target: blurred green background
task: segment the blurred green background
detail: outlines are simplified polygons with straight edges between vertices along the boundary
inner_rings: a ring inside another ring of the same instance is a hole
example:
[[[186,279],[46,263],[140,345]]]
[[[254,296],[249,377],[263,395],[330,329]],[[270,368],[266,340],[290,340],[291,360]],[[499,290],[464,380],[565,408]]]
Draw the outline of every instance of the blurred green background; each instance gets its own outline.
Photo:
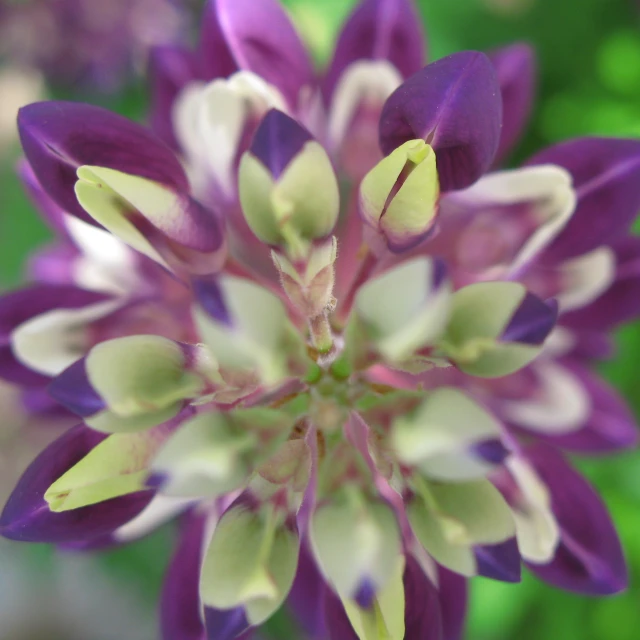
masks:
[[[534,44],[540,59],[538,99],[531,125],[515,156],[516,160],[547,144],[572,136],[588,134],[640,136],[640,5],[630,0],[419,0],[428,31],[430,60],[464,48],[490,49],[521,39]],[[635,452],[599,460],[576,461],[604,495],[620,531],[632,571],[632,589],[622,596],[598,600],[570,595],[546,586],[527,574],[517,587],[478,579],[474,583],[468,640],[539,640],[638,640],[640,633],[640,462]],[[0,175],[0,287],[5,288],[19,281],[24,258],[31,250],[49,236],[27,203],[11,171],[19,150],[5,147]],[[144,541],[85,560],[137,592],[143,607],[151,616],[157,601],[160,581],[169,556],[174,529],[167,527]],[[287,0],[303,32],[313,44],[319,59],[325,57],[338,25],[353,3],[346,0]],[[636,391],[640,351],[640,323],[620,331],[618,358],[601,369],[618,386],[640,418],[640,395]],[[71,97],[104,104],[139,119],[145,111],[145,88],[142,80],[114,97],[75,93]],[[26,562],[45,572],[52,553],[45,547],[16,548],[14,552],[24,554]],[[291,638],[281,617],[270,627],[274,638]],[[51,94],[69,97],[69,92]]]

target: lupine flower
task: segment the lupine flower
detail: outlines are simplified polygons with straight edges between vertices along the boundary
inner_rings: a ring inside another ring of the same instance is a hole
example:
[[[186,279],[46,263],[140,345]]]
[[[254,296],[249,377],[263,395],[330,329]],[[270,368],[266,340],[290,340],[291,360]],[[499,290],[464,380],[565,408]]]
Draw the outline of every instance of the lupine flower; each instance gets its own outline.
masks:
[[[0,11],[0,54],[20,66],[40,71],[54,84],[69,87],[79,84],[106,92],[117,90],[130,75],[134,68],[143,66],[150,47],[185,40],[188,24],[185,7],[173,0],[112,0],[102,3],[91,0],[27,0],[4,3]]]
[[[31,259],[32,284],[0,301],[1,376],[32,391],[44,389],[79,422],[32,462],[3,510],[0,529],[5,537],[90,548],[132,540],[173,515],[182,514],[181,536],[167,575],[162,602],[163,636],[168,640],[224,640],[249,635],[283,605],[292,608],[304,635],[320,639],[456,640],[463,634],[466,580],[477,575],[515,583],[524,564],[551,584],[580,593],[609,594],[625,589],[627,574],[616,531],[598,495],[564,459],[564,452],[600,453],[635,445],[635,425],[623,403],[589,368],[590,359],[609,355],[609,331],[638,313],[638,243],[627,233],[640,204],[640,142],[585,138],[544,150],[519,169],[491,170],[507,152],[527,119],[533,79],[532,51],[523,45],[492,53],[462,52],[425,65],[423,35],[409,0],[363,0],[347,20],[326,73],[316,73],[293,26],[276,0],[213,0],[206,7],[198,51],[164,48],[153,55],[155,98],[152,123],[157,134],[97,107],[63,102],[36,103],[21,110],[18,123],[26,158],[20,172],[34,201],[57,234],[57,241]]]

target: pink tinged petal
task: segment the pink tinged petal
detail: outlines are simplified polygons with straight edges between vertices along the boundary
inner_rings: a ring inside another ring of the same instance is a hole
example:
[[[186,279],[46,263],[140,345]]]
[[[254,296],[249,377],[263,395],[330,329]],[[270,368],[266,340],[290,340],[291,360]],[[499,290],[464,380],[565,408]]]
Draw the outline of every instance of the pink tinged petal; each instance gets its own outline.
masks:
[[[479,546],[474,548],[474,553],[476,558],[478,575],[500,581],[506,582],[517,583],[521,581],[521,564],[522,562],[517,543],[516,538],[512,538],[500,544],[485,546]]]
[[[149,66],[148,70],[151,94],[151,111],[149,119],[151,128],[158,137],[174,149],[179,149],[179,144],[175,134],[173,122],[173,109],[176,98],[185,86],[199,78],[199,71],[195,54],[183,47],[166,45],[154,47],[149,54]]]
[[[536,60],[535,53],[532,47],[524,43],[520,43],[489,52],[489,57],[496,70],[502,98],[503,108],[503,119],[501,136],[495,162],[499,162],[505,158],[515,145],[529,120],[533,104],[536,80]]]
[[[344,25],[337,42],[334,56],[325,78],[325,89],[327,96],[331,96],[341,76],[352,63],[361,60],[385,60],[391,63],[399,72],[405,78],[420,70],[424,63],[425,56],[424,37],[420,18],[416,11],[412,0],[362,0]]]
[[[526,454],[550,492],[553,512],[560,526],[560,542],[553,560],[547,564],[528,564],[529,568],[542,579],[560,588],[588,595],[611,595],[624,590],[628,583],[627,569],[620,542],[613,523],[603,503],[592,487],[551,447],[544,445],[536,445],[527,449]]]
[[[189,186],[188,181],[178,159],[168,147],[145,128],[123,117],[98,107],[77,103],[53,101],[34,103],[22,108],[18,115],[18,126],[23,149],[36,177],[41,184],[46,185],[48,194],[58,206],[88,222],[93,222],[77,201],[74,190],[77,168],[84,165],[100,166],[149,179],[182,193],[188,192]]]
[[[403,578],[405,593],[405,639],[414,638],[424,640],[443,640],[443,623],[440,598],[437,588],[432,583],[414,557],[408,556]]]
[[[458,53],[434,62],[412,76],[392,94],[385,104],[380,121],[380,146],[386,156],[406,141],[423,138],[435,149],[441,188],[443,192],[465,188],[480,178],[490,167],[499,144],[502,113],[500,91],[495,71],[489,59],[483,53],[469,51]]]
[[[443,631],[442,640],[462,640],[466,618],[468,599],[468,592],[467,579],[442,567],[438,567],[438,582]]]
[[[45,493],[52,483],[81,460],[96,446],[104,440],[105,436],[78,424],[44,450],[26,470],[9,499],[0,517],[0,534],[10,539],[29,542],[66,543],[86,541],[108,535],[116,529],[137,516],[153,498],[153,491],[143,491],[108,500],[98,504],[64,512],[52,512],[44,498]]]
[[[314,79],[312,62],[304,45],[283,8],[277,0],[216,0],[218,19],[223,33],[232,55],[240,69],[251,71],[281,90],[292,106],[297,105],[299,92],[301,88],[312,83]]]
[[[200,601],[198,588],[200,568],[202,560],[207,517],[192,511],[183,520],[178,543],[164,579],[161,600],[161,627],[163,640],[205,640],[205,630],[200,611]]]
[[[554,300],[544,301],[528,292],[527,293],[499,338],[500,342],[513,342],[530,345],[541,345],[554,327],[557,320],[558,309],[557,304]]]
[[[549,435],[545,438],[552,444],[572,452],[591,454],[606,453],[631,448],[637,445],[640,433],[635,418],[618,392],[597,375],[578,363],[565,362],[564,365],[582,388],[584,394],[589,399],[588,410],[580,429],[565,434]]]
[[[86,309],[106,303],[110,298],[103,294],[82,289],[73,286],[40,284],[16,291],[0,297],[0,377],[8,381],[29,386],[39,386],[49,381],[49,375],[43,370],[34,371],[15,350],[14,339],[31,322],[46,318],[48,314],[55,313],[62,314],[65,310],[82,312]]]
[[[640,209],[640,140],[597,138],[576,139],[553,146],[534,156],[527,164],[555,164],[565,168],[571,173],[578,198],[577,209],[562,232],[548,249],[551,258],[561,260],[580,255],[624,237]]]

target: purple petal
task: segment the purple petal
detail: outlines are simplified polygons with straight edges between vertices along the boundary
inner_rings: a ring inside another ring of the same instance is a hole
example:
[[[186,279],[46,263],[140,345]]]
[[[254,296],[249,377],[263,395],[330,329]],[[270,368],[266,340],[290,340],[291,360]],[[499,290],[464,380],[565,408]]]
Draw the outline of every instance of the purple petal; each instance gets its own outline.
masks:
[[[88,417],[106,408],[106,404],[93,388],[89,381],[86,370],[86,359],[82,358],[66,369],[53,380],[48,387],[49,395],[70,411],[83,418]]]
[[[440,185],[443,192],[465,188],[481,177],[490,167],[499,144],[502,113],[500,91],[495,71],[489,59],[480,52],[466,51],[449,56],[431,64],[409,78],[388,99],[383,109],[380,122],[380,146],[386,156],[402,144],[412,139],[424,139],[435,149]]]
[[[496,50],[488,54],[496,70],[501,92],[503,107],[503,119],[501,136],[495,162],[499,162],[507,156],[520,137],[529,119],[532,109],[535,90],[536,62],[535,53],[530,45],[523,43],[513,45]]]
[[[376,587],[370,579],[365,577],[361,581],[353,597],[353,599],[361,609],[370,609],[374,603],[376,595]]]
[[[143,127],[121,116],[98,107],[72,102],[51,101],[34,103],[20,109],[18,116],[18,125],[23,149],[36,177],[57,205],[64,210],[92,223],[92,219],[87,215],[77,201],[73,187],[77,180],[76,171],[79,166],[90,165],[105,167],[153,180],[170,187],[179,192],[189,192],[189,183],[179,161],[168,146]]]
[[[221,26],[218,13],[217,0],[207,0],[203,12],[199,46],[197,54],[199,69],[202,79],[211,80],[221,77],[228,77],[239,69],[230,50]]]
[[[240,607],[230,610],[217,610],[206,606],[204,610],[206,629],[206,636],[207,640],[233,640],[240,637],[244,638],[248,637],[244,633],[249,626],[244,609]]]
[[[253,72],[280,89],[293,106],[297,105],[299,91],[303,86],[311,84],[314,78],[313,66],[305,47],[280,3],[276,0],[216,0],[219,22],[232,55],[239,67]]]
[[[173,108],[175,100],[183,88],[192,81],[199,79],[197,60],[195,54],[183,47],[166,45],[154,47],[149,53],[149,78],[151,93],[151,103],[150,126],[154,133],[162,140],[174,149],[178,149],[179,145],[175,135],[173,116]]]
[[[564,364],[583,385],[591,402],[591,413],[586,423],[579,431],[559,436],[548,436],[543,438],[554,445],[574,452],[590,454],[611,452],[631,448],[637,445],[640,433],[633,415],[618,392],[597,375],[592,373],[584,366],[578,363],[563,362]]]
[[[424,640],[441,640],[443,633],[443,624],[440,597],[437,589],[431,582],[417,562],[413,557],[408,556],[403,579],[405,591],[405,638],[414,638]]]
[[[315,640],[320,640],[326,638],[327,633],[324,613],[324,593],[327,587],[316,566],[313,557],[303,544],[300,551],[296,576],[287,600],[287,604],[306,633]]]
[[[478,566],[478,574],[495,580],[506,582],[517,583],[521,581],[521,558],[516,539],[512,538],[503,543],[492,545],[479,546],[474,548],[475,555]]]
[[[345,23],[337,41],[334,56],[326,76],[325,85],[327,96],[331,95],[342,73],[353,63],[359,60],[387,60],[406,78],[420,70],[424,63],[425,57],[424,37],[420,19],[411,0],[362,0]]]
[[[338,597],[330,588],[326,588],[325,593],[324,604],[325,618],[328,635],[328,640],[358,640],[358,636],[353,629],[342,604]]]
[[[611,248],[616,256],[616,274],[615,279],[610,288],[589,305],[562,315],[561,323],[575,330],[588,331],[609,331],[621,324],[635,319],[640,316],[640,238],[632,236],[618,240]]]
[[[527,164],[556,164],[565,168],[572,174],[578,200],[575,212],[563,230],[549,247],[548,254],[556,259],[564,259],[584,254],[602,245],[608,244],[626,235],[631,224],[640,210],[640,140],[605,138],[577,138],[546,149],[532,158]]]
[[[558,313],[558,307],[555,300],[545,301],[528,292],[508,324],[500,338],[501,342],[514,342],[531,345],[541,345],[555,326]]]
[[[161,627],[163,640],[205,640],[205,631],[200,612],[199,581],[205,531],[206,517],[192,512],[184,517],[177,546],[165,576],[161,599]]]
[[[17,166],[17,173],[30,200],[44,220],[57,232],[66,235],[66,227],[64,221],[64,212],[50,197],[44,189],[36,177],[31,166],[25,159],[21,159]]]
[[[50,378],[33,371],[18,361],[14,355],[10,344],[13,331],[26,322],[38,316],[57,309],[77,309],[110,299],[105,294],[84,290],[71,285],[60,285],[38,284],[0,296],[0,378],[16,384],[31,386],[40,386],[49,382]]]
[[[553,511],[561,529],[561,539],[554,559],[546,565],[527,564],[531,570],[542,579],[560,588],[587,595],[611,595],[624,590],[628,583],[627,569],[619,539],[612,521],[603,503],[589,483],[573,470],[557,451],[546,445],[539,444],[527,449],[526,455],[550,491]]]
[[[274,179],[277,180],[306,143],[313,139],[310,133],[293,119],[280,111],[272,109],[265,115],[254,136],[251,144],[250,151],[271,173]]]
[[[49,510],[44,494],[51,484],[77,463],[90,451],[105,438],[105,434],[99,434],[81,424],[68,431],[44,450],[26,470],[10,497],[0,517],[0,534],[9,539],[28,542],[65,543],[88,540],[107,535],[133,518],[144,509],[153,497],[153,491],[143,491],[108,500],[101,503],[65,512],[56,513]]]
[[[193,292],[195,299],[202,308],[213,318],[219,322],[228,326],[232,326],[232,320],[224,298],[223,292],[219,285],[214,279],[208,278],[192,279]]]
[[[468,595],[467,579],[442,567],[438,567],[439,593],[443,631],[442,640],[462,640],[466,619]]]

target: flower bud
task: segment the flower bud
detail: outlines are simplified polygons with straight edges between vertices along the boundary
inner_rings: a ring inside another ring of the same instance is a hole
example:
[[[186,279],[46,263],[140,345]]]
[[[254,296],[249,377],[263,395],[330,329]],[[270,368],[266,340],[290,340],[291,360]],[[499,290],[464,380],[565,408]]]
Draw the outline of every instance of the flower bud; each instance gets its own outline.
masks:
[[[243,155],[239,169],[239,188],[240,200],[246,221],[256,236],[267,244],[284,248],[294,260],[303,259],[308,253],[310,243],[331,233],[339,214],[339,196],[337,180],[328,155],[303,127],[280,111],[272,110],[265,116],[254,137],[250,150]]]
[[[388,156],[382,159],[365,177],[360,186],[360,208],[365,221],[383,236],[390,250],[400,252],[410,249],[421,242],[433,228],[439,195],[439,184],[436,166],[436,157],[431,147],[422,140],[410,140],[396,149]]]
[[[513,282],[482,282],[465,287],[455,292],[452,298],[452,307],[450,321],[441,345],[443,352],[463,371],[471,375],[490,378],[508,375],[524,367],[537,357],[542,350],[543,344],[555,324],[557,316],[557,305],[554,301],[546,302],[529,293],[523,285]]]

